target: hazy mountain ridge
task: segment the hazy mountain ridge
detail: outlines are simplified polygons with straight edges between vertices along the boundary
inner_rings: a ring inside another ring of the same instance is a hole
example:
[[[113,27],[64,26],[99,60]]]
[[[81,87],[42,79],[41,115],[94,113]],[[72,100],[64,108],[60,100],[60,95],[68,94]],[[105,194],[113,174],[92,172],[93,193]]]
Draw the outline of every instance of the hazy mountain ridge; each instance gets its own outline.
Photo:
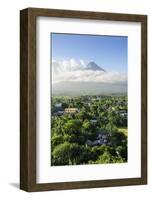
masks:
[[[114,84],[109,83],[105,83],[87,82],[62,82],[54,84],[53,83],[52,90],[52,94],[55,95],[68,95],[66,96],[75,95],[91,95],[106,94],[108,95],[112,93],[127,93],[127,84],[125,83],[119,83],[121,84],[114,83]]]

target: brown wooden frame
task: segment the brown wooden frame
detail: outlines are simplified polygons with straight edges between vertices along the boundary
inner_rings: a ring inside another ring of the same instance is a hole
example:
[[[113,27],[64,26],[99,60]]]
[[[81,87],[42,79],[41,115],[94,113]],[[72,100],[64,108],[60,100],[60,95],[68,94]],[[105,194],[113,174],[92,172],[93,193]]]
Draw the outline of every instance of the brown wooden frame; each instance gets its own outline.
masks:
[[[20,188],[26,191],[36,191],[57,190],[68,189],[91,188],[114,186],[137,185],[143,184],[147,184],[147,15],[123,14],[114,13],[92,12],[83,11],[61,10],[48,9],[32,8],[28,8],[20,11],[20,17]],[[39,16],[51,17],[74,18],[80,19],[101,20],[121,21],[136,22],[141,22],[141,178],[114,179],[112,180],[95,180],[85,181],[57,183],[49,183],[37,184],[36,181],[36,18]]]

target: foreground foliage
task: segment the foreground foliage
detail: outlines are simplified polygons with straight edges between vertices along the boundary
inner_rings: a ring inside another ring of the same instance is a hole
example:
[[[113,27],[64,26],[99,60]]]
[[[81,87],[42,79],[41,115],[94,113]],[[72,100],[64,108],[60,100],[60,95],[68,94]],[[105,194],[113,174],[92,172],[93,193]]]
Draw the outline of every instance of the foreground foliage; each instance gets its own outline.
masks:
[[[127,131],[125,127],[127,127],[127,97],[107,97],[85,96],[79,97],[53,97],[52,102],[51,134],[51,165],[57,166],[64,165],[92,164],[107,163],[120,163],[127,162]],[[78,112],[70,113],[66,113],[65,110],[67,108],[74,108],[78,109]],[[100,137],[104,138],[106,139],[97,139]],[[59,103],[59,106],[55,106]]]

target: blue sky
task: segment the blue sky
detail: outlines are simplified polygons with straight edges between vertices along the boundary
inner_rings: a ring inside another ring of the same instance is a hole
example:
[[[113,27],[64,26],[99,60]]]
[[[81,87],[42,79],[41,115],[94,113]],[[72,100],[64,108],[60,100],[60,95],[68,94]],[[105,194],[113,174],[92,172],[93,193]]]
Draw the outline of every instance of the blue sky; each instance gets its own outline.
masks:
[[[127,36],[110,36],[90,35],[70,34],[53,33],[51,34],[52,40],[52,59],[55,60],[67,60],[72,59],[79,60],[83,60],[88,63],[88,62],[93,61],[101,67],[108,71],[114,71],[123,73],[127,73],[127,48],[128,40]]]

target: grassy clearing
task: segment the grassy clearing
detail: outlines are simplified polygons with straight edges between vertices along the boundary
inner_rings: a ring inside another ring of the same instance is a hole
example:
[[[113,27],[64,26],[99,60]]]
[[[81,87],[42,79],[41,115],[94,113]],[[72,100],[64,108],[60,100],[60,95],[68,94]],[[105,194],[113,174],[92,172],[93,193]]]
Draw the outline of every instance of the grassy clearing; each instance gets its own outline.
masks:
[[[118,131],[122,132],[125,136],[128,136],[128,131],[127,127],[120,127],[119,126]]]

